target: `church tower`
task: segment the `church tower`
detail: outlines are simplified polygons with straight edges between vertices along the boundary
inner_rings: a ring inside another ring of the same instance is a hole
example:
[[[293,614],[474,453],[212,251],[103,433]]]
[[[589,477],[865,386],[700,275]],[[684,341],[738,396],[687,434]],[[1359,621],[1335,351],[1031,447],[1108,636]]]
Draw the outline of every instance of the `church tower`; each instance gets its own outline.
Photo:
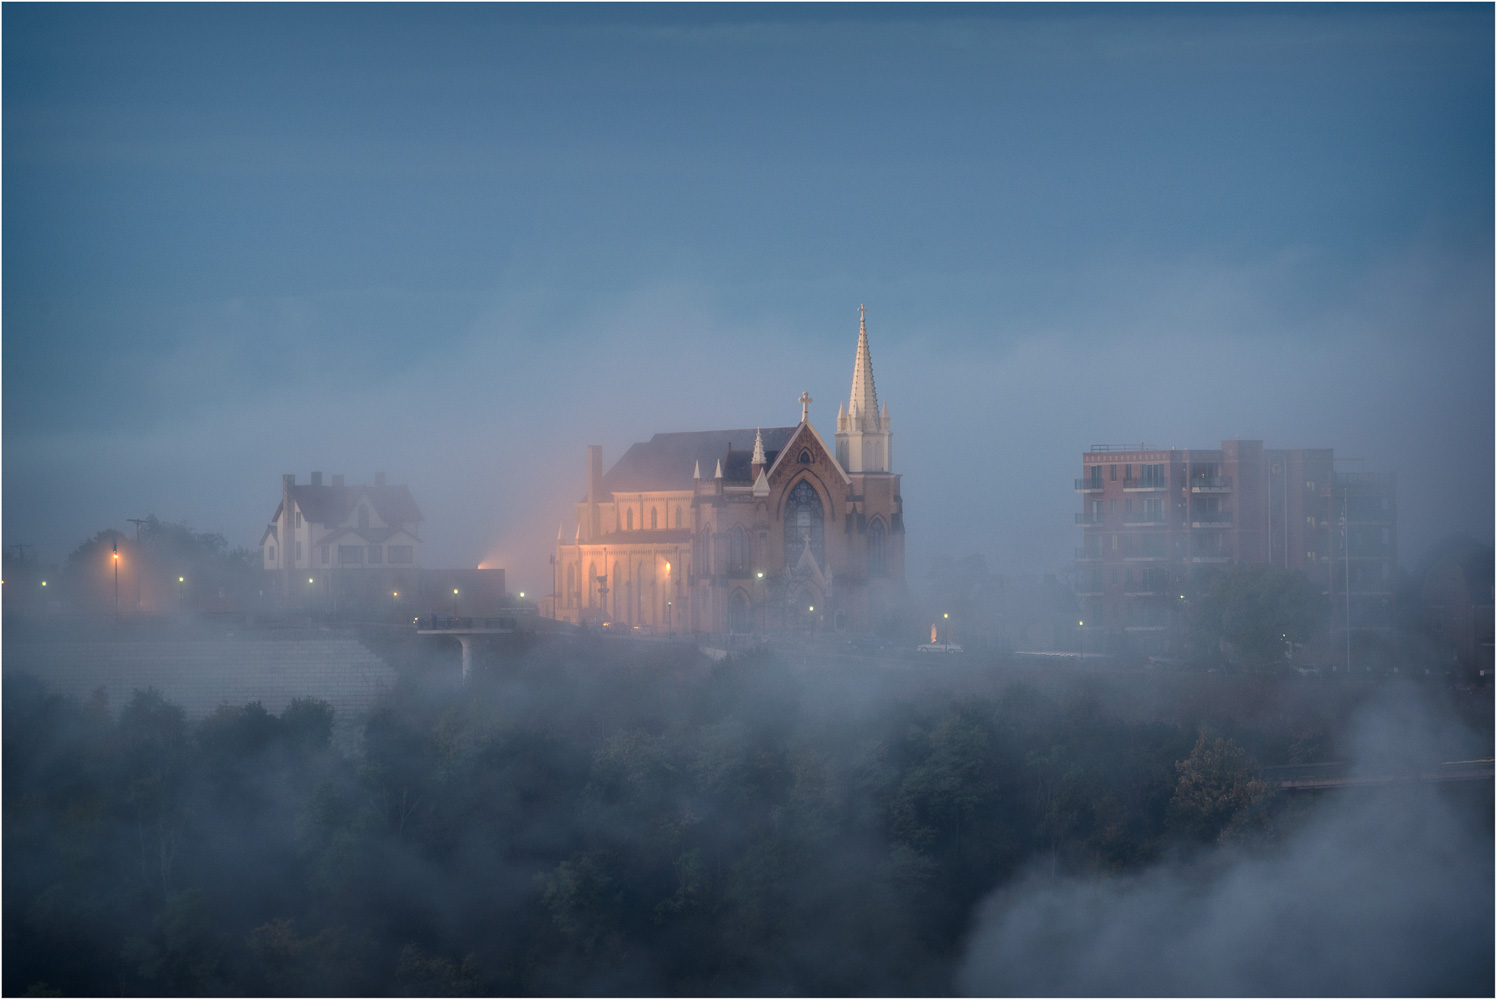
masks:
[[[880,410],[876,392],[866,327],[866,307],[859,305],[860,323],[850,398],[845,408],[839,404],[836,436],[836,458],[846,472],[886,473],[892,471],[890,422],[887,404]]]

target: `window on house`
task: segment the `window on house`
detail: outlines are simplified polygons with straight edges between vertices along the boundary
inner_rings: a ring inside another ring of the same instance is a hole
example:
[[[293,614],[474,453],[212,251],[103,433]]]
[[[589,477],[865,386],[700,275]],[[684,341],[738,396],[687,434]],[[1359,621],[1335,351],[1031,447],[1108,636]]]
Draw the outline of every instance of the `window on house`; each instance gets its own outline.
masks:
[[[1111,516],[1117,514],[1117,499],[1112,499],[1108,501],[1109,505],[1108,512]]]
[[[390,564],[411,564],[414,560],[413,546],[407,545],[388,545],[386,555]]]
[[[1132,499],[1124,499],[1124,514],[1127,516],[1132,514]]]
[[[798,457],[798,462],[801,464],[809,464],[811,461],[811,456],[809,450],[803,450]]]
[[[273,545],[267,547],[267,559],[273,562],[276,558],[276,549]]]
[[[340,565],[358,565],[363,563],[364,553],[364,545],[339,545],[338,550],[338,561]]]
[[[1126,464],[1124,468],[1124,482],[1131,482],[1133,477],[1132,470],[1132,464]]]
[[[303,527],[303,517],[302,513],[298,510],[295,515],[295,524],[297,528]]]

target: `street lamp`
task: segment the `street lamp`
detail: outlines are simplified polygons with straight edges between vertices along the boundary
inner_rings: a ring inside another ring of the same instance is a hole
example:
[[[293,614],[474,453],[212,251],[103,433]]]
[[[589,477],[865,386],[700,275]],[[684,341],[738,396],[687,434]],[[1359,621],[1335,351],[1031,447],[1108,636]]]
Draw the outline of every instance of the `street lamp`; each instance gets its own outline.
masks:
[[[1084,620],[1078,620],[1078,633],[1080,645],[1080,650],[1078,660],[1079,664],[1084,664]]]
[[[945,623],[945,637],[944,641],[949,645],[950,640],[949,635],[949,613],[943,613],[943,620]]]
[[[113,540],[113,565],[114,569],[113,573],[114,577],[114,611],[118,618],[119,612],[118,577],[119,565],[118,541],[117,535]]]
[[[457,615],[458,611],[458,600],[459,590],[455,587],[453,590],[453,609],[454,619]]]

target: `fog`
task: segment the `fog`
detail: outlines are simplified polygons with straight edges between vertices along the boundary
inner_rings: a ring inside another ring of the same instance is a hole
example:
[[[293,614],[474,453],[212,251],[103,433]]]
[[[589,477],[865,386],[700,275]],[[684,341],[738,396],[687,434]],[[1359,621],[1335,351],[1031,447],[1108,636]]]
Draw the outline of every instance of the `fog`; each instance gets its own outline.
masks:
[[[1125,879],[1057,880],[1038,873],[987,900],[970,939],[959,980],[968,995],[1135,995],[1190,996],[1484,995],[1492,990],[1493,864],[1490,818],[1455,812],[1432,785],[1404,785],[1346,792],[1337,801],[1320,803],[1308,823],[1268,849],[1217,851],[1204,858],[1159,865]],[[1452,720],[1422,704],[1416,691],[1400,686],[1383,694],[1354,718],[1348,740],[1356,774],[1385,777],[1418,769],[1419,762],[1447,758],[1471,746],[1451,732]]]
[[[1271,447],[1333,447],[1362,470],[1400,473],[1400,544],[1406,564],[1452,530],[1492,538],[1492,63],[1489,8],[1183,9],[961,8],[381,9],[90,8],[86,17],[40,5],[5,9],[4,536],[52,564],[93,531],[151,513],[254,546],[275,506],[280,474],[318,470],[409,484],[423,511],[428,566],[504,565],[518,589],[543,589],[551,540],[582,488],[584,446],[602,443],[607,462],[656,432],[789,423],[804,389],[824,435],[848,387],[859,303],[866,303],[878,387],[894,418],[895,469],[903,474],[912,568],[938,553],[982,552],[998,572],[1052,572],[1069,564],[1077,457],[1093,441],[1212,448],[1225,438],[1261,438]]]
[[[5,991],[80,994],[660,995],[1081,994],[1489,994],[1493,959],[1491,781],[1243,796],[1233,774],[1201,771],[1233,805],[1193,820],[1179,778],[1209,734],[1267,764],[1353,757],[1367,775],[1491,752],[1491,692],[1427,683],[1099,671],[1002,661],[926,662],[790,648],[708,661],[692,645],[581,636],[500,643],[479,654],[471,681],[459,681],[456,652],[435,640],[369,639],[403,678],[362,721],[361,752],[347,757],[328,742],[332,710],[296,701],[279,716],[229,703],[197,723],[147,691],[121,705],[60,699],[13,670],[5,674]]]

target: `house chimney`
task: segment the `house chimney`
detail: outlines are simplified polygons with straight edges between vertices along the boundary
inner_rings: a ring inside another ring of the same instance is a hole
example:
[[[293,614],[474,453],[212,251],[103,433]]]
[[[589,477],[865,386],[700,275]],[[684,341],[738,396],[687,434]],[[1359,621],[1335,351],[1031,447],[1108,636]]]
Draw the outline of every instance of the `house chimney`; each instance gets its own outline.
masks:
[[[342,488],[344,485],[344,474],[333,474],[331,478],[331,485],[336,488]]]
[[[377,471],[374,475],[374,485],[377,487],[384,487],[386,484],[384,471]]]
[[[313,471],[311,474],[311,485],[314,487],[320,487],[323,485],[322,480],[322,473],[319,471]]]

